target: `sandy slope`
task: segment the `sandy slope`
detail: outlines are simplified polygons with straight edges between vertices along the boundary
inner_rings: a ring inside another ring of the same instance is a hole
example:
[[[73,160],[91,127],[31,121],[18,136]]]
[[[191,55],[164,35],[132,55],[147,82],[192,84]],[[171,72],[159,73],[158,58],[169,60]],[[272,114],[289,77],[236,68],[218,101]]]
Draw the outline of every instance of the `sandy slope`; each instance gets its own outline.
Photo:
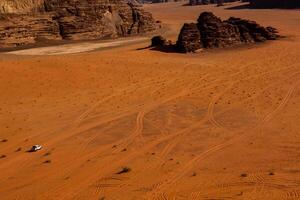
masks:
[[[17,50],[6,52],[6,54],[19,55],[28,55],[32,56],[37,55],[54,55],[69,54],[73,54],[98,50],[101,50],[109,48],[117,47],[134,44],[142,42],[148,41],[152,38],[150,37],[132,37],[131,39],[127,39],[125,38],[117,40],[103,41],[98,41],[82,42],[74,43],[59,45],[43,47],[30,48],[30,49]]]
[[[175,31],[183,21],[194,20],[202,10],[212,10],[223,18],[232,15],[257,20],[263,24],[277,26],[282,33],[290,37],[282,40],[252,47],[225,51],[213,51],[192,55],[169,54],[150,50],[135,50],[148,45],[141,44],[104,51],[69,55],[43,56],[28,56],[0,55],[0,140],[8,139],[0,143],[0,155],[7,155],[0,159],[0,200],[31,200],[136,199],[262,199],[295,200],[300,198],[300,104],[300,29],[299,25],[300,11],[266,10],[226,10],[212,6],[184,7],[176,4],[148,5],[147,9],[153,12],[156,17],[171,25]],[[42,151],[35,153],[26,153],[32,144],[40,144],[44,146]],[[128,167],[132,170],[127,173],[117,174],[124,167]]]

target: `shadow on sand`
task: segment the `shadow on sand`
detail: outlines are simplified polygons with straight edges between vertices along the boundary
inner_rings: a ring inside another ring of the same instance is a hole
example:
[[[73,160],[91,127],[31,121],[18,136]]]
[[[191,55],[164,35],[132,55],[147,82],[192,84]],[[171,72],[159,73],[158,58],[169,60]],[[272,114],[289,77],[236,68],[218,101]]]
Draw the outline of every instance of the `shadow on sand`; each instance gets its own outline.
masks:
[[[279,5],[267,6],[257,7],[253,7],[249,4],[245,4],[241,5],[225,8],[227,10],[235,10],[252,9],[299,9],[300,6],[299,5],[297,6],[298,5],[293,6],[285,5]]]
[[[244,5],[240,5],[226,8],[224,9],[229,10],[235,10],[250,9],[254,9],[252,8],[251,8],[250,4],[242,4]]]
[[[175,45],[169,45],[165,46],[157,46],[155,47],[151,46],[135,49],[138,50],[144,50],[148,49],[154,51],[158,51],[166,53],[178,53],[178,51],[176,51],[176,49]]]

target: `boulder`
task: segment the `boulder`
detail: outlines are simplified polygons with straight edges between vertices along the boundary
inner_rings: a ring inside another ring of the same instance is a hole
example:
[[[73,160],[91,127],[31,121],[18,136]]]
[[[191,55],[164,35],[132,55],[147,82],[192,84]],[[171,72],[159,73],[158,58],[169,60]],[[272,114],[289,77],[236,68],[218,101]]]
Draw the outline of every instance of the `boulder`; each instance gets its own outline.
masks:
[[[164,37],[160,36],[154,36],[153,38],[152,36],[151,43],[151,47],[162,47],[168,45],[168,43],[166,39]]]

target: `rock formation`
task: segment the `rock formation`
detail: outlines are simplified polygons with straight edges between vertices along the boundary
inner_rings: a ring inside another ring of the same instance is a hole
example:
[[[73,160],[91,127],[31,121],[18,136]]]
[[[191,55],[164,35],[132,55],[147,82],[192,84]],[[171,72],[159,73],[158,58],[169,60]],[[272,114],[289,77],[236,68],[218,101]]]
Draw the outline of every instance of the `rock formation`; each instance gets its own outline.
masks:
[[[210,12],[203,12],[199,17],[196,24],[194,23],[184,24],[181,30],[176,44],[173,48],[178,52],[184,52],[182,53],[195,52],[202,48],[220,48],[229,47],[241,44],[253,43],[258,42],[263,42],[267,40],[274,40],[279,37],[278,33],[276,29],[271,27],[264,27],[260,25],[253,21],[237,18],[232,17],[227,20],[223,21]]]
[[[155,23],[151,14],[144,11],[137,5],[125,0],[5,0],[0,2],[0,47],[12,47],[36,42],[38,40],[59,40],[63,39],[74,40],[112,38],[130,35],[152,31],[156,28]]]
[[[198,21],[198,28],[200,32],[201,36],[201,40],[205,48],[214,48],[232,46],[232,45],[241,43],[239,30],[238,26],[230,24],[231,23],[224,22],[219,18],[209,12],[204,12],[199,16]]]
[[[239,32],[240,36],[240,41],[245,43],[256,42],[263,42],[267,40],[274,40],[278,38],[280,36],[276,34],[278,33],[276,29],[272,27],[264,27],[258,24],[254,21],[251,21],[243,19],[231,17],[226,21],[225,22],[233,25],[237,27],[238,27]]]
[[[176,45],[176,49],[180,52],[186,53],[189,52],[194,52],[202,47],[202,43],[200,39],[201,39],[200,33],[198,29],[197,24],[193,23],[185,23],[182,28],[178,37],[178,39]]]

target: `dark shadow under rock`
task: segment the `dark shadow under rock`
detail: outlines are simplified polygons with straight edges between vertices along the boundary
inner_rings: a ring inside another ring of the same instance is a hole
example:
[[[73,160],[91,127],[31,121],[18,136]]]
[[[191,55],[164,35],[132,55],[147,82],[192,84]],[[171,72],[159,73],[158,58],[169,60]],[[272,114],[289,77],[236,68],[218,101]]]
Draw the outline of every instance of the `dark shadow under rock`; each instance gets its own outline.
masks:
[[[228,10],[240,10],[247,9],[251,9],[251,8],[250,4],[242,4],[244,5],[240,5],[226,8],[224,9]]]

